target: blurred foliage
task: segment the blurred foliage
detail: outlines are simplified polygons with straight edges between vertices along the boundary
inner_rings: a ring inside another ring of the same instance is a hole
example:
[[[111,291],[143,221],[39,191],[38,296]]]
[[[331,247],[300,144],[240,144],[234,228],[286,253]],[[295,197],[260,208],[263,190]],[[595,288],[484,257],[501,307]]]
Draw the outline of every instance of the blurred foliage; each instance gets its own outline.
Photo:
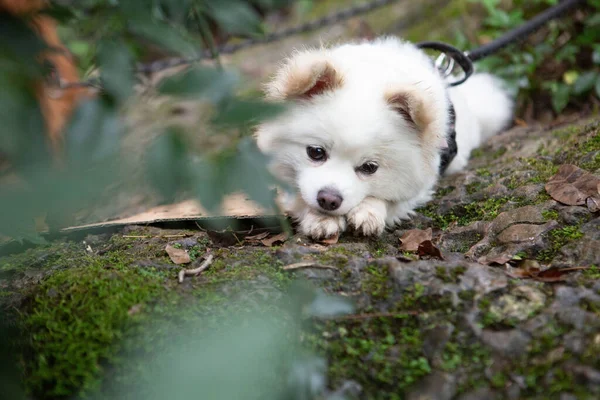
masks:
[[[87,32],[70,45],[82,59],[86,69],[98,68],[104,91],[79,105],[64,133],[64,155],[57,163],[48,145],[41,111],[34,89],[49,71],[39,60],[39,53],[46,48],[27,22],[6,14],[0,14],[0,122],[0,156],[9,163],[9,171],[18,177],[19,183],[4,185],[0,194],[0,235],[37,242],[43,241],[34,228],[34,219],[44,214],[58,218],[84,208],[93,208],[106,189],[120,181],[129,170],[125,166],[122,142],[128,132],[122,116],[135,94],[135,63],[160,55],[196,56],[219,41],[215,35],[254,36],[263,34],[260,13],[269,8],[284,6],[289,1],[259,0],[249,2],[234,0],[144,1],[91,0],[72,2],[55,1],[49,12],[75,33],[74,25]],[[292,291],[285,301],[288,306],[286,323],[281,323],[271,304],[259,304],[251,315],[221,315],[220,325],[228,328],[209,333],[198,315],[174,329],[171,346],[152,356],[152,369],[157,373],[143,384],[135,380],[124,387],[115,379],[112,398],[245,398],[278,399],[341,398],[326,389],[325,361],[303,351],[299,345],[299,322],[309,317],[329,317],[349,312],[352,306],[304,287]],[[141,158],[148,179],[164,201],[172,200],[175,192],[186,190],[196,195],[206,208],[215,208],[225,194],[242,189],[262,205],[272,205],[271,179],[265,168],[265,161],[248,134],[252,125],[281,111],[279,107],[267,104],[258,99],[236,97],[239,75],[220,67],[218,61],[215,66],[194,66],[184,73],[164,79],[157,89],[159,94],[177,99],[201,100],[210,103],[209,127],[199,127],[199,136],[225,132],[229,136],[228,147],[195,149],[177,126],[167,126]],[[0,398],[11,399],[22,398],[11,336],[3,329],[0,365]],[[52,382],[53,392],[44,384],[35,391],[44,398],[69,397],[97,378],[83,375],[72,381]],[[104,294],[126,301],[138,302],[134,288],[111,285]],[[61,372],[41,351],[37,356],[45,368],[38,368],[46,383]],[[99,351],[120,337],[105,337],[106,341],[85,349],[53,349],[69,357],[77,357],[72,351]],[[52,324],[56,328],[74,315],[61,315],[63,308],[54,306],[57,317]],[[48,326],[40,326],[39,334],[28,339],[43,347]],[[155,344],[141,334],[138,348],[153,349]],[[126,364],[135,370],[137,363],[148,363],[147,359],[132,358]],[[122,307],[115,311],[100,307],[97,312],[124,315]],[[163,331],[172,324],[146,327],[141,332],[149,330]],[[86,290],[82,302],[95,301]],[[90,286],[101,283],[94,274]],[[84,373],[92,373],[98,369],[97,365]],[[34,315],[28,323],[35,324]],[[205,335],[195,335],[200,329]]]
[[[568,16],[549,22],[536,33],[519,44],[507,48],[478,62],[476,66],[482,70],[487,70],[504,78],[518,95],[521,113],[528,107],[534,107],[534,114],[552,108],[557,115],[568,106],[580,107],[594,97],[597,105],[600,98],[600,0],[590,0],[584,9],[572,12]],[[468,0],[483,9],[483,20],[475,38],[469,38],[461,32],[456,42],[461,48],[469,49],[494,39],[523,24],[537,14],[551,6],[557,4],[558,0],[514,0],[509,2],[500,0]]]
[[[11,165],[11,171],[24,180],[23,184],[3,189],[0,195],[0,209],[12,211],[0,216],[0,233],[13,238],[42,241],[34,230],[34,218],[44,214],[59,222],[76,211],[92,207],[105,190],[127,174],[121,151],[121,142],[127,130],[120,114],[134,93],[135,63],[157,54],[196,56],[215,43],[214,33],[222,32],[240,36],[258,36],[263,34],[260,13],[267,9],[287,5],[287,0],[258,0],[249,2],[238,0],[141,1],[91,0],[74,2],[55,2],[47,12],[59,19],[70,33],[83,33],[70,47],[79,52],[88,68],[99,69],[104,91],[98,96],[80,103],[64,135],[66,159],[58,169],[46,144],[43,119],[33,89],[36,83],[45,78],[45,70],[36,57],[45,46],[25,21],[6,15],[0,17],[0,79],[3,89],[0,95],[0,122],[4,128],[0,134],[0,153]],[[200,99],[211,104],[212,128],[200,127],[202,135],[227,131],[229,147],[215,152],[208,148],[193,152],[180,131],[169,127],[145,157],[149,179],[166,202],[172,199],[175,192],[185,189],[197,195],[205,207],[214,210],[223,195],[240,190],[246,191],[262,205],[271,206],[273,202],[264,160],[248,134],[253,124],[278,112],[279,108],[256,99],[239,99],[235,94],[239,79],[235,71],[225,70],[217,66],[194,66],[185,73],[165,80],[159,88],[160,92],[175,99]]]

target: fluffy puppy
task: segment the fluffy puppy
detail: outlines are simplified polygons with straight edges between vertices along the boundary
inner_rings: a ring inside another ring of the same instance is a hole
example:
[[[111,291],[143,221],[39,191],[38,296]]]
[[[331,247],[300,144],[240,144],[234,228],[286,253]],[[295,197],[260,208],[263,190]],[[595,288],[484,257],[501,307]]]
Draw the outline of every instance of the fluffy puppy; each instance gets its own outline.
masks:
[[[365,235],[379,235],[389,226],[409,217],[415,208],[431,199],[433,188],[441,173],[441,159],[449,144],[454,147],[454,129],[458,150],[445,170],[448,174],[461,170],[466,164],[471,150],[487,138],[503,129],[512,119],[512,102],[498,80],[488,74],[475,74],[464,84],[451,89],[425,53],[413,45],[395,38],[382,38],[375,41],[340,45],[335,47],[298,51],[286,60],[266,87],[267,99],[288,104],[286,112],[274,119],[259,126],[256,135],[259,149],[271,157],[271,172],[296,190],[285,195],[284,207],[298,221],[300,232],[316,239],[334,236],[344,231],[348,226]]]

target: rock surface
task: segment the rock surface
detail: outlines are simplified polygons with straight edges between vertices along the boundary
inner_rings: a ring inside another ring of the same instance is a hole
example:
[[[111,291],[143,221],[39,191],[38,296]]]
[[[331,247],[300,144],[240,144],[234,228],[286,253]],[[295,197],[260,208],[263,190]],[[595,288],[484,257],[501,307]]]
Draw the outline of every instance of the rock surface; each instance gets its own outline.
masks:
[[[459,399],[599,399],[600,393],[600,213],[591,201],[575,206],[559,203],[546,192],[545,185],[564,163],[600,176],[600,121],[596,119],[548,127],[518,127],[493,138],[475,152],[465,172],[441,180],[434,200],[418,211],[416,217],[377,239],[343,236],[337,244],[323,245],[298,236],[290,237],[281,246],[267,247],[244,237],[248,232],[227,233],[228,244],[205,232],[132,226],[116,232],[61,240],[0,259],[0,298],[5,324],[22,328],[23,350],[20,354],[27,388],[35,399],[65,398],[78,393],[93,394],[109,377],[136,383],[147,366],[145,361],[134,365],[121,376],[111,369],[122,366],[130,356],[148,356],[182,333],[178,330],[186,321],[200,319],[207,327],[235,331],[239,325],[221,326],[223,315],[233,311],[252,312],[262,300],[285,305],[292,280],[299,277],[328,292],[354,301],[354,313],[339,319],[316,319],[299,335],[305,345],[327,359],[328,390],[353,398]],[[399,239],[410,229],[431,230],[432,242],[441,251],[444,260],[401,250]],[[270,70],[263,65],[277,59],[290,42],[282,42],[275,49],[260,49],[255,57],[238,56],[242,69],[262,79]],[[166,246],[186,251],[191,262],[185,268],[197,268],[208,255],[215,257],[212,265],[198,276],[186,276],[180,285],[177,280],[181,266],[173,264],[165,250]],[[289,324],[290,313],[284,310],[280,322]]]

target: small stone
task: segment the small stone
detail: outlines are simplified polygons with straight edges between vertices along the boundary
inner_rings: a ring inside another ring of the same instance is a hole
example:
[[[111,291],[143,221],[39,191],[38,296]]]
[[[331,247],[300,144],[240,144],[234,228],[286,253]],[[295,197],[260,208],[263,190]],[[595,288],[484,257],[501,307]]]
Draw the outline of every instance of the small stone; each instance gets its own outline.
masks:
[[[582,354],[585,349],[585,336],[578,332],[571,332],[566,334],[564,338],[564,344],[567,349],[571,352],[575,354]]]
[[[523,198],[530,201],[535,201],[543,191],[545,191],[543,184],[527,184],[516,188],[513,192],[513,196]]]
[[[446,233],[444,233],[440,239],[440,248],[446,251],[452,251],[465,252],[484,237],[490,224],[489,222],[481,221],[476,221],[466,226],[457,227],[453,229],[449,229]]]
[[[451,337],[455,327],[449,323],[433,327],[424,333],[423,350],[424,355],[431,361],[432,361],[435,367],[440,366],[435,364],[441,363],[441,355],[443,354],[446,344]]]
[[[454,376],[440,371],[434,371],[423,379],[407,393],[406,400],[451,400],[454,396],[456,392],[456,380]]]
[[[543,307],[545,303],[546,297],[542,292],[534,288],[527,286],[519,286],[513,290],[511,294],[506,294],[498,298],[491,306],[489,311],[503,320],[516,320],[520,322],[527,320],[531,315]]]
[[[600,384],[600,371],[597,370],[589,366],[583,365],[574,365],[571,369],[574,373],[580,376],[590,383],[595,384]]]
[[[600,240],[600,218],[596,218],[584,224],[580,227],[580,230],[587,238],[595,240]]]
[[[460,286],[462,290],[475,290],[485,294],[505,288],[508,284],[508,278],[504,273],[496,268],[489,267],[476,264],[474,264],[466,270],[464,274],[460,276]]]
[[[574,206],[568,206],[566,207],[562,207],[559,211],[559,215],[564,221],[566,223],[570,225],[577,225],[590,219],[591,215],[590,211],[586,207]]]
[[[490,227],[490,231],[495,234],[497,234],[501,232],[511,225],[519,223],[538,224],[542,224],[546,222],[540,210],[534,206],[525,206],[499,214],[492,223]]]
[[[465,393],[459,396],[456,400],[493,400],[499,398],[498,394],[493,391],[488,387],[482,387],[475,389]]]
[[[497,238],[498,242],[502,244],[529,242],[533,242],[543,234],[557,226],[557,221],[551,221],[543,225],[519,224],[510,226],[501,233]]]
[[[521,355],[525,352],[526,348],[530,341],[530,337],[522,331],[515,329],[504,331],[495,331],[487,329],[483,329],[481,339],[488,346],[497,352],[506,356],[517,356]]]

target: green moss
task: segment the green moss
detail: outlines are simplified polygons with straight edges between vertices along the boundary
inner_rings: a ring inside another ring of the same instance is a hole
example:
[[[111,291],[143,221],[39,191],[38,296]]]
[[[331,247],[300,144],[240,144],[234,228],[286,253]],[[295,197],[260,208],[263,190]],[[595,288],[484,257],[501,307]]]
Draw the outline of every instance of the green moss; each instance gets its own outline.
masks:
[[[538,173],[533,177],[528,180],[527,179],[527,183],[546,183],[549,179],[551,177],[557,173],[559,166],[550,161],[546,159],[536,158],[522,158],[521,162],[532,168]]]
[[[476,170],[476,175],[482,177],[491,177],[492,174],[491,173],[489,169],[485,168],[480,168]]]
[[[441,198],[447,195],[455,190],[455,188],[451,186],[447,187],[438,187],[435,193],[435,198]]]
[[[472,158],[470,159],[475,159],[481,157],[485,154],[484,150],[480,148],[477,148],[472,151],[470,157]]]
[[[376,299],[386,299],[391,295],[392,287],[390,280],[388,268],[383,268],[378,265],[372,264],[365,267],[366,276],[362,284],[362,290]]]
[[[585,270],[584,269],[583,275],[585,278],[594,279],[600,279],[600,268],[595,265],[591,265],[589,269]]]
[[[542,211],[542,213],[543,218],[547,221],[554,220],[558,220],[559,216],[558,212],[555,210],[546,210]]]
[[[435,273],[436,277],[446,283],[457,283],[461,275],[463,275],[467,268],[462,266],[452,267],[446,267],[438,266]]]
[[[566,227],[555,229],[549,232],[548,236],[550,244],[549,247],[539,252],[536,257],[538,261],[544,262],[548,262],[552,261],[560,249],[567,244],[582,237],[583,235],[578,226],[566,226]]]
[[[131,269],[121,264],[108,264],[103,260],[83,258],[77,267],[57,272],[42,284],[34,297],[32,307],[25,317],[24,325],[31,334],[31,350],[34,358],[27,362],[28,389],[35,395],[42,397],[64,397],[80,391],[85,393],[97,387],[104,363],[115,358],[119,351],[118,339],[122,338],[130,327],[143,319],[143,314],[130,316],[128,312],[133,306],[145,304],[163,291],[164,274],[152,269]]]
[[[474,182],[469,184],[465,186],[465,188],[468,194],[473,194],[483,189],[488,186],[488,184],[483,182]]]

